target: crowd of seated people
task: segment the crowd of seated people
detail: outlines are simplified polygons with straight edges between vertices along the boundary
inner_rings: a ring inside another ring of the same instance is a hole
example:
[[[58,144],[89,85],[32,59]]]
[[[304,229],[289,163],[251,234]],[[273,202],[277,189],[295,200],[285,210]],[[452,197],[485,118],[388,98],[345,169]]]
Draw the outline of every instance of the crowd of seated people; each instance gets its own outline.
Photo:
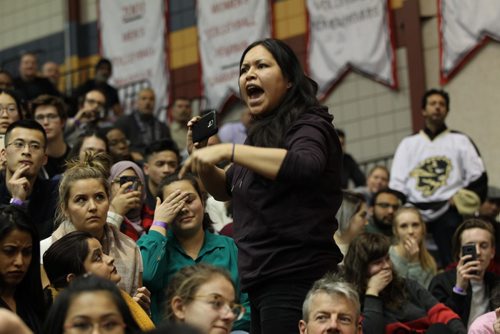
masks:
[[[449,130],[445,124],[450,98],[444,90],[429,90],[421,100],[425,126],[418,137],[408,136],[396,151],[392,169],[378,164],[362,175],[353,158],[342,168],[342,148],[330,116],[314,97],[316,90],[286,47],[272,39],[250,45],[241,58],[240,92],[248,107],[244,116],[250,117],[243,141],[192,143],[192,127],[200,118],[193,118],[189,98],[179,97],[172,102],[170,126],[154,117],[156,95],[150,87],[139,91],[133,112],[124,116],[115,89],[107,83],[112,71],[111,62],[102,59],[96,66],[96,78],[84,84],[69,98],[58,92],[54,62],[44,65],[45,78],[37,74],[36,55],[29,53],[21,59],[19,79],[0,70],[0,333],[119,333],[311,333],[467,333],[500,333],[499,268],[495,247],[499,240],[500,193],[488,185],[484,164],[469,138]],[[450,146],[461,144],[468,153],[447,151],[448,156],[431,157],[430,153]],[[345,173],[357,174],[357,182],[345,182]],[[451,168],[465,161],[461,176]],[[276,113],[276,118],[260,116],[260,113]],[[286,116],[287,109],[294,109],[291,117]]]

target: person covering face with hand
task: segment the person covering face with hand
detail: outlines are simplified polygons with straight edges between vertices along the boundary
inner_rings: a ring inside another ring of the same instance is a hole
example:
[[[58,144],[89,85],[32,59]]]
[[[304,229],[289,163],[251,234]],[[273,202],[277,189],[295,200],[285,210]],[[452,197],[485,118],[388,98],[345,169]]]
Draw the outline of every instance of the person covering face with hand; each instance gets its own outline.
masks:
[[[381,234],[371,233],[363,233],[352,242],[344,261],[345,279],[355,285],[360,296],[362,307],[361,311],[363,315],[362,325],[364,333],[390,333],[424,331],[428,333],[439,328],[444,328],[443,333],[465,333],[465,328],[458,315],[435,299],[428,291],[415,281],[400,277],[394,270],[389,254],[390,240]]]
[[[413,279],[418,282],[423,286],[427,288],[431,280],[437,272],[437,266],[432,256],[426,249],[425,244],[426,227],[418,210],[412,207],[405,207],[400,209],[396,212],[394,217],[393,232],[396,240],[396,244],[391,246],[389,252],[395,270],[401,277]]]

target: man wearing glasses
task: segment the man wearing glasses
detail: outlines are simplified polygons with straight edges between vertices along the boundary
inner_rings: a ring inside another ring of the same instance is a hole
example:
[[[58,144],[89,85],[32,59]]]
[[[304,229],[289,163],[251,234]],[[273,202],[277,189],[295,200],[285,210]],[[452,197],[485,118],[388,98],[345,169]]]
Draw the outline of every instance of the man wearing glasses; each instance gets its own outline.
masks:
[[[44,180],[38,176],[41,169],[47,162],[47,137],[43,128],[38,122],[31,120],[21,120],[13,123],[8,127],[5,137],[5,148],[1,150],[2,159],[6,162],[6,169],[0,176],[0,204],[9,204],[21,206],[27,209],[41,238],[49,237],[53,229],[53,221],[57,200],[57,181]]]
[[[64,172],[65,168],[65,161],[70,151],[70,147],[66,142],[64,138],[64,128],[67,117],[66,106],[60,98],[48,95],[41,95],[32,102],[32,114],[34,119],[43,126],[47,136],[47,154],[48,158],[47,163],[42,169],[42,173],[45,178],[49,179]]]
[[[375,194],[372,200],[371,214],[368,225],[365,228],[366,232],[371,233],[380,233],[392,238],[393,234],[392,229],[392,225],[395,213],[402,204],[397,192],[390,189],[382,189]]]
[[[106,103],[106,97],[103,91],[94,89],[86,93],[82,102],[81,107],[75,116],[67,120],[64,134],[67,142],[72,146],[77,142],[79,136],[86,131],[96,130],[100,127],[104,127],[110,125],[106,121],[105,117],[106,111],[105,107]]]

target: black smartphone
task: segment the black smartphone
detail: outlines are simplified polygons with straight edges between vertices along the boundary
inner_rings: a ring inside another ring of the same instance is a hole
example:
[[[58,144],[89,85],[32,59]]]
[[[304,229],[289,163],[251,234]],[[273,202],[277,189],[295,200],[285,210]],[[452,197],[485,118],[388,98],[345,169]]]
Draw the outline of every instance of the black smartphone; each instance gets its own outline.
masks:
[[[132,185],[127,188],[127,192],[138,190],[139,180],[137,176],[121,176],[119,180],[121,186],[126,183],[129,182],[133,182]]]
[[[464,261],[464,264],[468,262],[473,261],[477,259],[476,246],[475,244],[467,244],[462,246],[462,256],[468,255],[472,255],[472,257]],[[475,272],[472,272],[470,273],[474,275],[478,273]]]
[[[217,111],[212,109],[202,116],[192,127],[192,137],[193,143],[201,142],[216,134],[218,130],[216,117]]]

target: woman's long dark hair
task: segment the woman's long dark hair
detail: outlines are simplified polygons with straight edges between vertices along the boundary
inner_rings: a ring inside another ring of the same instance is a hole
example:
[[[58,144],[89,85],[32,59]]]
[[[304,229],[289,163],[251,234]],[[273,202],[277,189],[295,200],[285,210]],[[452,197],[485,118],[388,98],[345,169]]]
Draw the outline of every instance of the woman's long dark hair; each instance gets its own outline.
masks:
[[[0,240],[2,240],[8,235],[15,230],[26,232],[31,236],[32,242],[32,258],[27,271],[23,279],[16,288],[15,293],[15,297],[16,303],[22,302],[23,307],[31,307],[39,319],[41,324],[45,316],[45,305],[40,273],[40,267],[39,263],[40,255],[40,240],[37,232],[33,224],[24,210],[13,205],[0,205]],[[4,282],[0,280],[1,289],[5,289]]]
[[[248,137],[251,144],[255,146],[266,147],[284,147],[284,140],[285,134],[295,120],[310,107],[319,105],[316,95],[317,89],[317,84],[312,80],[306,76],[300,63],[297,57],[293,51],[288,45],[281,41],[276,39],[263,39],[255,42],[249,45],[242,54],[240,61],[240,69],[246,53],[253,48],[260,45],[267,49],[272,55],[278,64],[285,79],[290,82],[291,86],[287,91],[282,101],[276,109],[258,117],[254,117],[254,121],[248,133]]]
[[[382,258],[388,255],[389,249],[391,244],[389,238],[383,235],[376,233],[362,233],[350,243],[349,249],[344,259],[344,271],[346,280],[351,283],[354,284],[363,303],[369,278],[368,269],[371,262]],[[383,302],[385,307],[392,309],[397,309],[403,302],[406,298],[404,279],[399,277],[393,269],[392,272],[392,281],[380,292],[379,296]]]
[[[93,275],[77,277],[70,285],[59,294],[50,310],[44,326],[44,333],[49,334],[60,334],[64,333],[64,324],[68,310],[73,300],[80,294],[88,292],[99,292],[104,291],[109,293],[113,302],[116,306],[126,325],[125,332],[126,334],[140,333],[140,330],[118,288],[113,282]]]
[[[43,264],[47,275],[53,287],[59,289],[66,288],[68,285],[67,276],[70,274],[80,276],[86,273],[84,265],[85,260],[89,253],[88,240],[94,238],[89,232],[75,231],[64,236],[52,244],[48,249],[43,256]]]
[[[22,101],[19,95],[16,91],[9,89],[1,89],[0,87],[0,94],[4,94],[8,95],[14,99],[16,106],[16,107],[18,111],[19,119],[23,119],[23,112],[22,114],[23,106]],[[2,72],[5,73],[7,72]]]

